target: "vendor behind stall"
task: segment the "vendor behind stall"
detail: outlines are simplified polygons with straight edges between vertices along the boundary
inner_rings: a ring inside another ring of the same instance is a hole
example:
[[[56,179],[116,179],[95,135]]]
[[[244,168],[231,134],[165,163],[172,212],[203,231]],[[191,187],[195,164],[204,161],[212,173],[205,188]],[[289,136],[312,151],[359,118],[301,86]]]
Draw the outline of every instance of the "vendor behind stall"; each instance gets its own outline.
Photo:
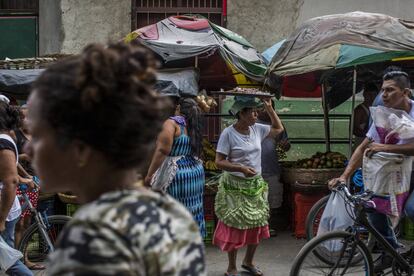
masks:
[[[360,104],[354,109],[354,114],[353,133],[355,137],[355,141],[354,148],[356,148],[365,138],[369,128],[370,116],[370,112],[369,108],[373,103],[378,93],[378,87],[373,83],[368,83],[364,86],[363,93],[364,101]]]
[[[270,209],[270,218],[269,223],[271,236],[276,236],[276,229],[275,224],[277,217],[281,215],[280,208],[282,206],[283,198],[283,183],[280,182],[281,168],[279,162],[281,155],[278,151],[277,148],[286,153],[290,149],[290,145],[286,129],[282,133],[275,138],[268,137],[262,141],[261,163],[262,165],[262,175],[264,179],[268,184],[269,188],[268,200]],[[269,125],[271,124],[271,119],[265,109],[260,109],[258,115],[258,123]],[[272,99],[272,107],[274,103]]]

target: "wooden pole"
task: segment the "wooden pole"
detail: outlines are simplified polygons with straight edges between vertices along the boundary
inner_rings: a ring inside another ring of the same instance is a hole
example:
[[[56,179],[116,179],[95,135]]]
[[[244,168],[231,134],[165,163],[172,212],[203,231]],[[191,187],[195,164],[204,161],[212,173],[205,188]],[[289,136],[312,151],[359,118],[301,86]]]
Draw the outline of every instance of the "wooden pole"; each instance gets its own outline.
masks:
[[[353,135],[354,121],[354,115],[355,101],[356,89],[357,75],[357,71],[356,67],[354,67],[353,74],[353,89],[352,94],[351,113],[351,117],[349,126],[349,147],[348,158],[349,160],[352,154]]]
[[[325,137],[326,151],[330,151],[331,150],[330,145],[330,128],[329,115],[329,111],[326,100],[326,86],[324,81],[322,84],[322,105],[323,109],[324,121]]]

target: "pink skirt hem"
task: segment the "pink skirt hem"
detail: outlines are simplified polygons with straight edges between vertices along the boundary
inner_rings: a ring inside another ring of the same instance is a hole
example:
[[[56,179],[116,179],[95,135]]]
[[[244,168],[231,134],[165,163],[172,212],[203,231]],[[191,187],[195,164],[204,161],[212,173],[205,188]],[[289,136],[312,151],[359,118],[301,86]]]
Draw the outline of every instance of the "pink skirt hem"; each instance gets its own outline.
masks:
[[[239,229],[228,226],[219,220],[213,236],[213,244],[219,247],[223,251],[227,252],[235,250],[243,247],[247,245],[258,244],[261,239],[266,239],[270,237],[269,229],[268,225],[254,228],[250,229]]]

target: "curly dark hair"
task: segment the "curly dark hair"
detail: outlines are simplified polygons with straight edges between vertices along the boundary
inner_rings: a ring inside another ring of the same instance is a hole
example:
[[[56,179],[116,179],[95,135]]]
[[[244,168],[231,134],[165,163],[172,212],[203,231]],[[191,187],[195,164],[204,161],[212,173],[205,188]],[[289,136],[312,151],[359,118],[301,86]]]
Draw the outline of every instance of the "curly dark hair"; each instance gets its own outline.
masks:
[[[115,168],[142,168],[142,163],[146,160],[152,148],[151,146],[166,117],[165,111],[169,105],[167,99],[159,97],[151,88],[156,79],[154,71],[155,64],[151,53],[141,46],[118,43],[107,46],[96,44],[91,44],[82,51],[81,55],[68,58],[49,67],[37,80],[33,86],[33,90],[40,99],[41,115],[56,133],[61,147],[63,147],[75,139],[79,139],[102,153]]]
[[[17,128],[20,124],[20,116],[18,108],[14,106],[12,106],[7,103],[3,101],[0,101],[0,131],[9,131]]]
[[[191,98],[181,98],[179,101],[180,109],[180,113],[185,117],[187,124],[187,130],[191,140],[191,145],[194,156],[200,157],[202,150],[202,142],[203,120],[202,113],[200,108],[195,100]]]

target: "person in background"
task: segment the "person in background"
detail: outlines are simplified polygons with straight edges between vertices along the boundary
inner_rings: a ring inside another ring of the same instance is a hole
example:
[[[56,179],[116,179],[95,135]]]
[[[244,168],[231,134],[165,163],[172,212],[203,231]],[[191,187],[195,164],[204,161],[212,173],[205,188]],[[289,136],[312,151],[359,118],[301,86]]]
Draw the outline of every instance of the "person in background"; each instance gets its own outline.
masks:
[[[203,198],[205,178],[203,165],[199,158],[202,151],[202,120],[201,111],[196,101],[191,98],[181,98],[176,106],[175,114],[164,122],[162,131],[158,136],[156,147],[145,181],[146,185],[150,186],[153,180],[152,188],[156,190],[161,190],[168,193],[180,202],[192,213],[194,220],[198,223],[201,235],[204,237],[206,233],[203,208]],[[170,176],[168,179],[162,178],[166,175]]]
[[[402,154],[409,156],[414,156],[414,139],[403,139],[397,144],[380,144],[380,138],[374,124],[372,124],[364,140],[353,153],[345,170],[339,178],[335,178],[329,181],[329,185],[332,189],[338,182],[346,182],[356,169],[362,166],[363,153],[372,154],[378,152],[384,152]],[[387,69],[383,77],[382,89],[382,100],[385,107],[406,111],[408,115],[414,118],[414,101],[410,99],[410,81],[407,73],[403,72],[400,68],[392,66]],[[384,214],[375,212],[369,214],[369,218],[373,226],[381,233],[391,246],[397,249],[399,245],[397,240],[389,218]],[[374,266],[374,272],[379,273],[392,265],[392,257],[384,254]],[[405,211],[410,218],[414,219],[414,197],[412,192],[405,204]]]
[[[6,101],[0,100],[0,189],[1,193],[0,197],[0,232],[3,239],[10,247],[14,248],[15,246],[14,240],[15,230],[15,226],[20,217],[21,209],[16,193],[17,185],[20,183],[27,183],[26,179],[20,178],[17,172],[18,156],[18,151],[15,142],[12,138],[12,131],[16,128],[19,123],[19,113],[17,109],[9,105]],[[9,275],[18,275],[20,276],[33,275],[31,271],[19,260],[9,268],[5,273]]]
[[[370,125],[370,112],[369,108],[373,103],[378,93],[378,87],[373,83],[366,83],[363,90],[363,95],[364,101],[355,108],[354,112],[353,133],[355,137],[354,147],[356,148],[365,138]]]
[[[0,94],[0,101],[4,102],[8,104],[10,104],[10,102],[9,98],[2,94]]]
[[[27,179],[33,179],[35,173],[31,165],[31,161],[27,154],[23,152],[24,145],[32,138],[27,128],[27,105],[22,105],[19,110],[21,123],[19,127],[14,130],[14,133],[16,137],[16,143],[19,154],[19,158],[18,171],[19,175]],[[16,225],[15,238],[16,244],[19,244],[22,236],[24,232],[31,224],[32,220],[31,211],[28,209],[21,214],[21,218]],[[38,186],[37,188],[26,192],[32,205],[36,208],[38,203],[39,195],[39,191]],[[44,265],[33,263],[29,260],[27,255],[25,255],[24,258],[25,265],[32,270],[41,270],[46,269]],[[17,190],[17,196],[22,194],[19,186]],[[24,203],[23,197],[20,201],[20,205]],[[36,186],[33,182],[32,186],[35,187]]]
[[[155,79],[153,55],[146,48],[129,44],[119,43],[106,46],[98,44],[88,45],[79,56],[72,56],[50,66],[34,82],[28,104],[28,125],[32,138],[26,146],[26,150],[39,177],[45,192],[72,192],[83,205],[61,232],[54,251],[49,257],[45,274],[51,275],[206,275],[203,241],[190,213],[172,197],[151,191],[143,186],[142,180],[137,179],[148,160],[153,139],[160,130],[165,117],[166,101],[160,98],[152,89]]]
[[[269,224],[271,236],[277,236],[275,224],[277,217],[281,216],[280,207],[282,206],[283,198],[283,183],[280,182],[281,168],[279,162],[279,154],[277,150],[277,146],[286,153],[290,148],[290,145],[285,127],[283,132],[275,138],[271,137],[266,137],[261,144],[262,150],[261,155],[262,175],[264,180],[268,183],[269,189],[268,198],[270,210],[270,217]],[[265,109],[260,109],[258,115],[258,123],[267,125],[271,125],[271,119]],[[272,99],[272,107],[274,103]]]
[[[263,104],[250,97],[237,97],[230,111],[237,118],[237,122],[223,130],[220,136],[217,147],[216,160],[217,167],[224,171],[219,181],[219,186],[215,201],[215,211],[218,218],[218,223],[213,238],[213,243],[228,254],[228,267],[225,275],[238,275],[236,262],[238,249],[247,245],[246,253],[241,267],[253,275],[264,275],[254,263],[254,254],[261,239],[270,237],[268,224],[269,214],[269,208],[267,196],[268,185],[261,176],[262,172],[261,161],[262,142],[267,137],[274,139],[283,132],[283,126],[272,106],[270,98],[262,99],[265,109],[271,120],[271,125],[257,124],[258,109]]]

